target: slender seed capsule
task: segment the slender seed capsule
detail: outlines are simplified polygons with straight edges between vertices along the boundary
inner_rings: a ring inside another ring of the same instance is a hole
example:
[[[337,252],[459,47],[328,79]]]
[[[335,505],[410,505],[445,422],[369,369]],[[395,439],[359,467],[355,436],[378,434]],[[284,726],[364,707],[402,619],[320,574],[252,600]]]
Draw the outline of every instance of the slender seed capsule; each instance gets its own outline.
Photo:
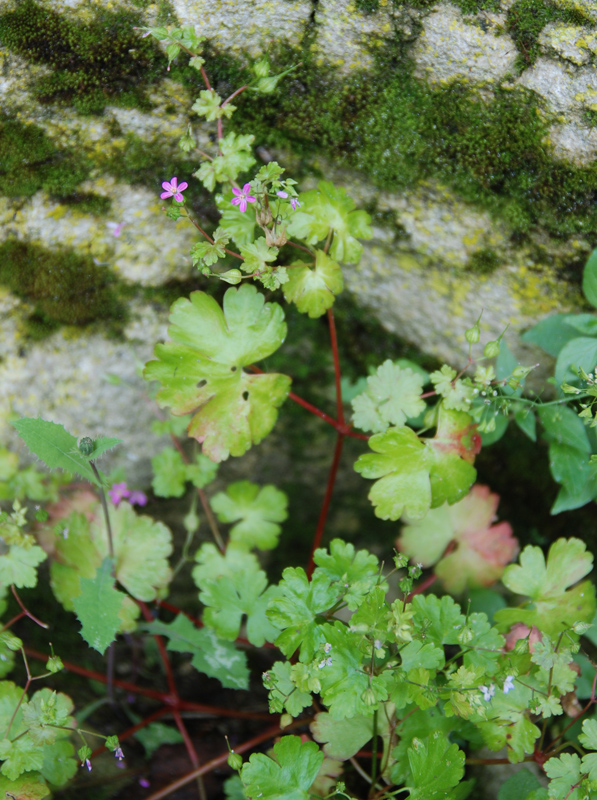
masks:
[[[477,323],[470,328],[465,331],[465,335],[466,341],[470,344],[475,344],[479,342],[480,338],[480,328]]]
[[[489,358],[493,358],[498,356],[500,351],[500,344],[498,340],[490,341],[485,345],[484,351],[484,355]]]

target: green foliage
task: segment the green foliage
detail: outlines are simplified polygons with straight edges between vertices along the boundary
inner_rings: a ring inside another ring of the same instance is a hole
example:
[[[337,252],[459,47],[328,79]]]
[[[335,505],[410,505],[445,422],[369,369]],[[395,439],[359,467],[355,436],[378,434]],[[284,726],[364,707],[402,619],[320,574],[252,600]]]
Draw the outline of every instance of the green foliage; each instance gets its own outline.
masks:
[[[190,300],[180,298],[172,308],[169,332],[172,341],[155,347],[158,360],[147,363],[144,374],[147,380],[159,380],[163,384],[156,397],[161,407],[170,406],[174,414],[185,414],[199,407],[189,426],[189,435],[203,443],[203,452],[214,461],[226,460],[229,455],[240,456],[254,443],[258,443],[271,431],[277,416],[277,408],[287,396],[291,380],[285,376],[273,374],[249,375],[241,369],[268,356],[280,346],[286,335],[282,309],[276,304],[267,304],[253,286],[244,285],[237,289],[230,288],[225,294],[223,312],[213,298],[201,292],[192,292]]]
[[[217,678],[224,688],[247,689],[249,684],[249,673],[245,654],[228,641],[221,639],[209,628],[198,629],[184,614],[179,614],[171,624],[156,621],[146,626],[150,633],[168,637],[168,650],[192,653],[193,657],[191,663],[197,670],[210,677]]]
[[[65,430],[63,426],[56,423],[38,418],[22,418],[11,423],[29,449],[37,456],[51,469],[62,469],[78,475],[97,485],[98,481],[88,461],[78,450],[76,437]]]
[[[168,447],[152,458],[152,467],[154,475],[152,482],[152,487],[155,494],[160,497],[182,497],[185,491],[186,484],[189,480],[196,488],[205,488],[215,477],[219,466],[201,453],[196,454],[194,462],[186,463],[183,459],[181,453],[172,447]]]
[[[439,800],[445,798],[448,792],[458,784],[464,775],[464,763],[465,757],[456,744],[450,744],[444,732],[436,731],[425,741],[414,738],[408,752],[408,758],[412,777],[413,785],[408,787],[410,791],[409,797],[413,800]]]
[[[249,550],[256,548],[266,550],[276,547],[281,529],[279,523],[287,519],[287,495],[271,485],[260,487],[248,481],[241,481],[229,485],[226,493],[220,492],[211,499],[211,505],[219,520],[226,523],[235,523],[229,531],[230,541],[237,547]]]
[[[265,800],[309,800],[310,796],[308,791],[312,785],[323,762],[323,755],[313,742],[301,742],[300,737],[286,736],[274,745],[273,752],[275,760],[262,754],[255,754],[251,756],[248,763],[244,764],[241,773],[241,778],[249,796],[261,797]]]
[[[287,302],[294,302],[301,313],[306,313],[311,318],[321,317],[333,304],[337,295],[343,290],[344,286],[341,267],[321,250],[317,250],[315,263],[312,267],[299,261],[291,265],[288,274],[288,281],[283,284],[284,296]]]
[[[94,578],[81,578],[80,582],[81,592],[73,601],[74,609],[82,626],[81,635],[89,645],[103,654],[108,646],[113,642],[121,625],[120,613],[125,595],[114,588],[113,563],[110,558],[105,558],[98,570]]]
[[[373,375],[367,378],[367,390],[357,396],[352,400],[354,424],[363,430],[378,433],[384,431],[391,425],[399,427],[405,424],[408,418],[417,418],[426,408],[425,402],[420,397],[424,383],[423,375],[414,372],[409,368],[402,368],[388,359],[376,371]]]

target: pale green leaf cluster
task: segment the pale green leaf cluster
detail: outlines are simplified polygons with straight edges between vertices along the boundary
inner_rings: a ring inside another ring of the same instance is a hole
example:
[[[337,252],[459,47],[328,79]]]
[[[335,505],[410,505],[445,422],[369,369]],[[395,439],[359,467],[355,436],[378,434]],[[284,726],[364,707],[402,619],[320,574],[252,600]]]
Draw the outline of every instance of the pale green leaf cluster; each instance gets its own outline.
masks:
[[[216,494],[211,500],[211,505],[220,521],[226,523],[234,523],[229,532],[230,541],[233,546],[249,550],[256,548],[266,550],[276,547],[281,530],[280,523],[286,519],[288,499],[285,493],[270,484],[261,488],[256,484],[248,481],[241,481],[229,485],[226,491]]]
[[[425,402],[421,397],[424,380],[423,376],[408,368],[402,368],[388,359],[367,380],[367,390],[352,400],[354,424],[363,430],[378,433],[385,431],[390,426],[400,427],[406,424],[407,418],[416,418],[427,408]]]
[[[151,459],[153,474],[152,487],[155,494],[161,497],[183,497],[187,482],[191,482],[196,488],[203,488],[215,479],[218,469],[218,464],[212,461],[206,456],[201,453],[196,454],[193,461],[185,462],[180,451],[172,447],[167,447]]]

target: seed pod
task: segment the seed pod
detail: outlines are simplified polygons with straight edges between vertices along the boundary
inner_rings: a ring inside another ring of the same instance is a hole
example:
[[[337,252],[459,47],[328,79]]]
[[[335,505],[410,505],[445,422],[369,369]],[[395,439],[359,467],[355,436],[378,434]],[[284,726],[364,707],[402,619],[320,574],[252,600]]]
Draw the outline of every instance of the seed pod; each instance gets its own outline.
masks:
[[[219,274],[219,278],[224,281],[230,284],[235,285],[241,282],[242,278],[242,273],[237,269],[231,269],[226,272]]]
[[[476,324],[465,331],[465,335],[466,341],[470,344],[475,344],[479,342],[480,338],[480,328],[478,324]]]
[[[489,358],[493,358],[498,356],[500,351],[500,344],[498,340],[489,341],[485,346],[484,351],[484,356]]]
[[[232,751],[231,751],[229,755],[227,760],[228,766],[232,769],[237,771],[241,769],[243,765],[243,759],[241,755]]]

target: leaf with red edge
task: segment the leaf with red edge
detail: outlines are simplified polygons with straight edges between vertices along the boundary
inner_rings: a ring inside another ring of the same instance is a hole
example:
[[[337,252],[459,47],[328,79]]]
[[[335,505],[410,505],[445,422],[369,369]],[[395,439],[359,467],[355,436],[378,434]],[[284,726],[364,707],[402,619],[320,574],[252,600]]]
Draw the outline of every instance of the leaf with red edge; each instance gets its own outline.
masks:
[[[468,588],[493,585],[501,576],[507,564],[515,558],[519,550],[518,543],[512,534],[512,527],[506,522],[493,525],[500,496],[491,492],[487,486],[475,485],[465,498],[452,506],[446,504],[429,512],[425,519],[411,522],[405,526],[397,543],[399,549],[412,559],[426,567],[435,565],[435,572],[450,592],[458,593]],[[450,552],[443,556],[450,543],[453,543]]]

